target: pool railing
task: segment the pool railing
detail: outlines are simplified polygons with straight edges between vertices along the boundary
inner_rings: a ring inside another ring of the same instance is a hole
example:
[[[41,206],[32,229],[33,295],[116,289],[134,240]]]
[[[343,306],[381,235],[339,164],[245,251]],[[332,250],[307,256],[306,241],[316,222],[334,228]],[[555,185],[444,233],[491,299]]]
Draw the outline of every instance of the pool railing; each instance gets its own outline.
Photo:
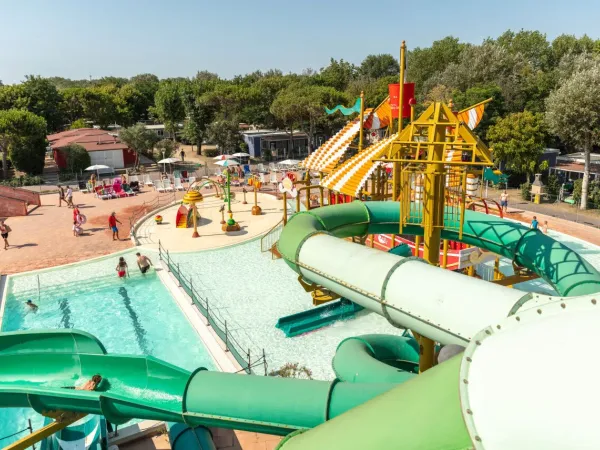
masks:
[[[206,325],[211,326],[216,333],[225,345],[225,351],[231,354],[246,373],[251,374],[257,374],[256,370],[263,369],[265,377],[268,373],[268,367],[265,350],[252,352],[251,349],[241,345],[237,339],[233,336],[232,331],[228,326],[227,321],[219,317],[212,311],[209,298],[198,293],[195,287],[191,276],[187,277],[181,272],[179,263],[173,261],[168,250],[165,249],[159,240],[159,259],[165,262],[168,270],[177,280],[181,288],[190,296],[192,303],[206,319]]]

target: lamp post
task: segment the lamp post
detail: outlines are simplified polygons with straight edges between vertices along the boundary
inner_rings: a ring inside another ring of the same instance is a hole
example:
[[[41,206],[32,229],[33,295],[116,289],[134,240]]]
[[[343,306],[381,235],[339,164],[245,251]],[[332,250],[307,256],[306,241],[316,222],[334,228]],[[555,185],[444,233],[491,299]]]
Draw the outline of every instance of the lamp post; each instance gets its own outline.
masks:
[[[197,231],[197,211],[196,202],[202,202],[203,198],[202,194],[195,190],[190,190],[184,195],[183,202],[191,205],[192,211],[194,232],[193,233],[192,238],[196,238],[200,237]]]
[[[262,210],[260,206],[258,206],[257,195],[257,193],[261,186],[261,182],[260,181],[256,176],[252,175],[249,181],[252,184],[254,192],[254,205],[251,210],[251,214],[254,215],[260,215],[262,214]]]
[[[243,204],[247,204],[246,195],[247,191],[244,186],[243,191],[244,199],[242,203]]]
[[[238,223],[233,219],[233,214],[231,208],[231,201],[230,178],[230,172],[231,171],[227,170],[227,182],[226,186],[227,190],[227,196],[228,208],[229,218],[226,223],[222,225],[222,230],[227,232],[234,231],[239,231],[240,227]]]

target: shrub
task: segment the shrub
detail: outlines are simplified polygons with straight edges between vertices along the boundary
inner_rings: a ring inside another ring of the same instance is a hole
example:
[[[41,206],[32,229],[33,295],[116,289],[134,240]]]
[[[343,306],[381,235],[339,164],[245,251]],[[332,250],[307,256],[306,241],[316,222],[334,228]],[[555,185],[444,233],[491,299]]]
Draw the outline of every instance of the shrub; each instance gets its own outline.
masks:
[[[556,198],[559,194],[561,186],[561,183],[559,179],[555,174],[552,174],[548,176],[548,177],[546,185],[546,190],[552,199]]]
[[[66,160],[66,171],[75,173],[80,172],[84,170],[91,165],[91,159],[89,154],[83,146],[76,144],[72,144],[62,149],[65,154]]]
[[[531,194],[530,195],[531,187],[532,186],[530,182],[527,182],[520,185],[520,194],[522,199],[525,200],[530,200]]]
[[[7,180],[0,181],[0,185],[13,187],[28,186],[38,185],[43,184],[43,180],[41,176],[33,176],[26,175],[17,177]]]
[[[218,149],[202,149],[202,155],[206,157],[214,157],[220,154]]]
[[[581,200],[582,188],[583,179],[578,179],[574,181],[573,190],[573,198],[576,204],[580,204]]]

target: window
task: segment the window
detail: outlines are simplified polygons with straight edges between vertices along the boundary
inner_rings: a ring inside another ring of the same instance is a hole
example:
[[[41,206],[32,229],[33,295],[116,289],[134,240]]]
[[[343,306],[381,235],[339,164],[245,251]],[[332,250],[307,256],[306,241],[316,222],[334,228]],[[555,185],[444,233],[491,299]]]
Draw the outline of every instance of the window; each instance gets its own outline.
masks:
[[[164,130],[160,129],[157,130],[157,134],[159,137],[163,137],[164,135]]]

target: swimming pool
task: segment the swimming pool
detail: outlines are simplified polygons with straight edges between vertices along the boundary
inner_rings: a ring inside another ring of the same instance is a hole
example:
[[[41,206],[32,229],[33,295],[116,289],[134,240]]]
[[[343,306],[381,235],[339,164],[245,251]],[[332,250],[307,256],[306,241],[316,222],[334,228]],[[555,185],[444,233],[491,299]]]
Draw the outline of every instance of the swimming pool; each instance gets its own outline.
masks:
[[[143,277],[137,270],[131,270],[131,277],[124,280],[118,279],[113,271],[117,263],[112,258],[41,273],[11,277],[9,284],[1,331],[11,331],[38,328],[76,328],[92,333],[104,344],[108,352],[126,354],[151,355],[188,370],[203,366],[214,370],[216,366],[194,330],[156,274],[152,272]],[[0,438],[23,429],[27,426],[27,419],[31,418],[35,429],[42,425],[43,418],[28,409],[0,409]],[[24,303],[29,298],[40,307],[37,313],[28,310]],[[135,267],[135,253],[127,253],[125,257],[131,268]],[[1,448],[25,434],[20,434],[14,438],[0,441]],[[39,292],[37,288],[38,276],[41,288]]]

